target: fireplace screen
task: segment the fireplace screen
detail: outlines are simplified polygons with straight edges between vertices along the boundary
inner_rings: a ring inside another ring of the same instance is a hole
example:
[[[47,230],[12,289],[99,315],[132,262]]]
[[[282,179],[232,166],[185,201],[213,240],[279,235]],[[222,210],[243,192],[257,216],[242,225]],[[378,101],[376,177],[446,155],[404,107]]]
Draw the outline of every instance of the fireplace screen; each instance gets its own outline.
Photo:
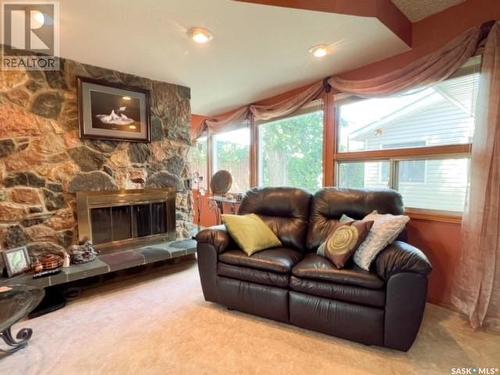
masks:
[[[96,193],[77,193],[79,233],[80,240],[91,239],[98,248],[121,247],[125,245],[152,242],[158,240],[175,240],[175,189],[163,189],[159,190],[132,190],[112,193],[108,192]]]

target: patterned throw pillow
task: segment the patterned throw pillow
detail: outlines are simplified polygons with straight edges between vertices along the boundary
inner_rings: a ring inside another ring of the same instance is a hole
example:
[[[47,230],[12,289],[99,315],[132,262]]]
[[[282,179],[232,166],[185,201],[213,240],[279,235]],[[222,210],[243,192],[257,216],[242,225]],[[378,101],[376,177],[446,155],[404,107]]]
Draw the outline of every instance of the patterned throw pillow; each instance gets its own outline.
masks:
[[[404,229],[410,218],[404,215],[379,214],[375,211],[365,217],[362,221],[375,221],[365,241],[359,246],[354,255],[354,262],[361,268],[368,271],[372,262],[378,254],[381,251],[395,240]]]
[[[374,222],[372,221],[352,221],[336,226],[334,230],[320,246],[318,249],[318,254],[322,255],[329,259],[338,269],[343,268],[352,256],[361,243],[365,240]]]
[[[335,229],[336,229],[338,225],[351,223],[355,221],[356,220],[352,218],[344,214],[343,214],[336,225],[333,228],[332,234]],[[324,249],[325,247],[320,245],[317,250],[317,254],[324,257],[325,256]],[[323,246],[326,241],[325,239],[325,242],[322,243]],[[328,234],[326,237],[328,238]]]

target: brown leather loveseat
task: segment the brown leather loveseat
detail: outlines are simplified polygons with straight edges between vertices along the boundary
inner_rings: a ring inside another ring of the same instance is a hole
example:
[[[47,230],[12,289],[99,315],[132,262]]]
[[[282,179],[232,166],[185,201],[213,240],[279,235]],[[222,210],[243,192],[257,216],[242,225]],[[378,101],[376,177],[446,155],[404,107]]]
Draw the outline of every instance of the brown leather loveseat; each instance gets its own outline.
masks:
[[[361,219],[375,209],[380,213],[402,214],[404,209],[400,194],[391,190],[351,190],[332,188],[325,188],[312,195],[299,188],[273,188],[253,189],[246,194],[239,209],[239,214],[255,213],[261,217],[281,240],[283,247],[258,252],[249,257],[235,244],[222,225],[201,231],[197,236],[197,251],[199,272],[205,300],[215,302],[237,310],[370,345],[377,345],[405,351],[410,348],[418,332],[424,311],[427,289],[427,275],[431,270],[431,266],[425,255],[419,250],[402,241],[396,241],[381,252],[372,263],[370,272],[363,270],[352,264],[343,269],[337,269],[327,259],[316,254],[316,250],[343,214],[356,219]],[[399,238],[404,239],[404,232]]]

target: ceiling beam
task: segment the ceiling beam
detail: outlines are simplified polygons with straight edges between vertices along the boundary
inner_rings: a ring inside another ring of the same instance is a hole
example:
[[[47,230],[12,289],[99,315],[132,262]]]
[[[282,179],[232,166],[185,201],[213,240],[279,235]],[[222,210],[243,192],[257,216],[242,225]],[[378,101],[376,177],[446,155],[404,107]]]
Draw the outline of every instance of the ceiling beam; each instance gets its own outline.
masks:
[[[389,0],[237,0],[235,1],[265,5],[307,10],[366,17],[375,17],[411,48],[412,42],[412,24],[404,14]]]

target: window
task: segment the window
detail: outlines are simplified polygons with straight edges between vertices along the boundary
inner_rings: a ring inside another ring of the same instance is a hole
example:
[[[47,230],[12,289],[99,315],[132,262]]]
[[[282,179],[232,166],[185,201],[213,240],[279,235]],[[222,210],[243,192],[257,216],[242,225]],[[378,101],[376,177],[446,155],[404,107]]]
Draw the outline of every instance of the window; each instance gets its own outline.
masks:
[[[417,161],[403,161],[398,163],[399,167],[399,178],[398,191],[402,194],[405,205],[409,207],[431,210],[452,211],[463,211],[468,187],[469,163],[469,158],[452,158],[448,159],[434,159],[422,161],[422,159],[416,162],[426,163],[427,167],[426,172],[426,181],[423,183],[416,183],[412,181],[404,181],[402,173],[408,173],[409,168],[406,167]]]
[[[421,160],[413,160],[399,165],[399,182],[414,182],[421,183],[425,182],[426,162]],[[425,146],[425,142],[403,142],[405,143],[393,144],[388,144],[382,145],[382,149],[389,149],[410,148],[421,147]],[[390,175],[390,167],[389,163],[384,163],[380,172],[383,181],[388,180]]]
[[[340,106],[339,127],[339,152],[354,152],[374,150],[387,149],[391,146],[395,149],[416,147],[467,144],[471,143],[474,126],[474,113],[478,84],[478,74],[474,73],[444,81],[430,88],[424,90],[393,97],[359,100]],[[406,142],[409,138],[413,142]],[[418,146],[411,145],[418,142]]]
[[[399,163],[399,176],[398,180],[400,184],[403,183],[426,183],[426,161],[422,160],[409,160],[411,161],[406,161]]]
[[[220,170],[226,170],[231,173],[233,182],[230,192],[246,192],[250,186],[249,180],[250,172],[250,165],[249,161],[250,153],[250,132],[248,128],[242,128],[236,130],[215,134],[212,139],[213,141],[213,169],[214,173]]]
[[[192,176],[194,184],[194,189],[207,189],[207,181],[208,163],[207,158],[208,154],[207,147],[207,137],[199,137],[193,146],[190,151],[190,161],[192,169]],[[195,183],[197,179],[199,182]]]
[[[292,186],[314,191],[321,187],[323,182],[323,112],[317,105],[306,113],[258,125],[259,152],[258,156],[259,164],[259,176],[258,180],[260,186]]]
[[[372,162],[344,162],[339,164],[338,173],[338,185],[342,188],[353,188],[357,189],[374,188],[389,188],[389,169],[390,165],[389,161],[374,161]],[[379,172],[381,170],[387,170],[387,176],[382,177]]]
[[[463,212],[469,181],[470,146],[474,130],[474,117],[479,77],[478,71],[480,60],[475,58],[469,62],[451,78],[426,89],[407,93],[392,97],[372,99],[349,98],[338,105],[337,183],[341,187],[359,188],[388,187],[399,190],[407,208],[458,212]]]

